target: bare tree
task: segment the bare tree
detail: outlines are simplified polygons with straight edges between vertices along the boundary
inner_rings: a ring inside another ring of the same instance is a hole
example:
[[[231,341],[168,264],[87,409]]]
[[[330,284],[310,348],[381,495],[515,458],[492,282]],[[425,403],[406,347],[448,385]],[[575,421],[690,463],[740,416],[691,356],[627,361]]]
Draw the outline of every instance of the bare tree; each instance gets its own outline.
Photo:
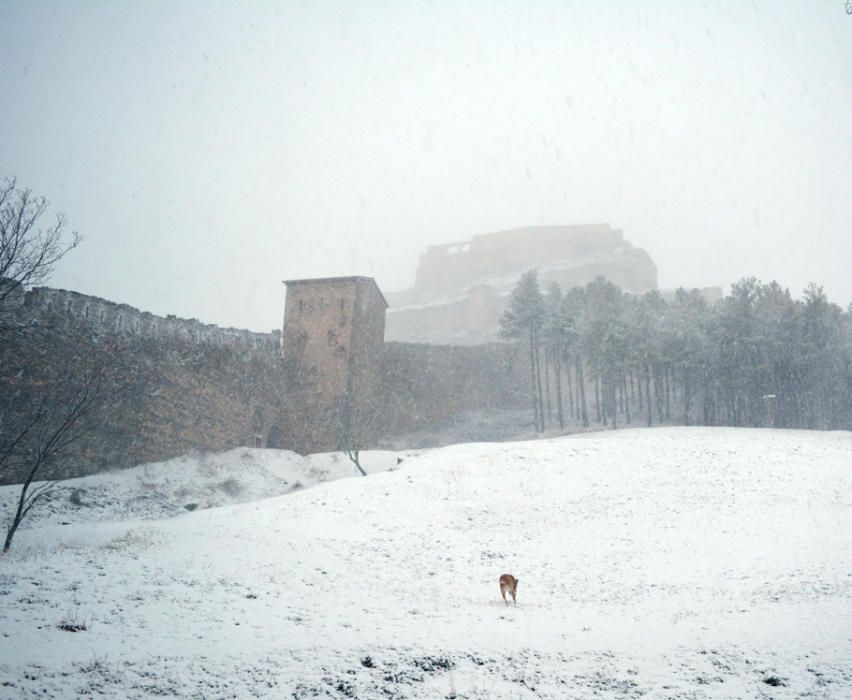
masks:
[[[140,378],[130,367],[116,340],[98,337],[91,333],[57,332],[48,325],[40,328],[0,323],[3,341],[0,345],[0,481],[21,483],[21,490],[7,528],[3,551],[8,551],[19,527],[35,506],[51,491],[54,481],[39,482],[56,462],[67,454],[73,444],[99,426],[111,410],[118,405]],[[0,318],[4,317],[13,299],[27,287],[44,282],[62,257],[79,244],[81,237],[75,231],[65,240],[66,219],[60,212],[48,226],[40,225],[49,205],[45,198],[36,196],[27,188],[19,189],[14,178],[6,178],[0,186]],[[61,357],[63,362],[45,361],[48,357]]]
[[[38,225],[50,205],[45,198],[34,196],[29,188],[18,189],[14,178],[7,178],[0,186],[0,310],[11,295],[23,288],[42,283],[48,278],[57,262],[80,242],[81,238],[75,231],[70,234],[70,241],[63,240],[67,221],[62,213],[57,213],[54,222],[42,228]]]
[[[144,384],[141,371],[130,363],[118,340],[56,333],[39,328],[13,344],[5,343],[4,356],[24,351],[34,343],[49,344],[61,343],[65,349],[62,366],[47,366],[43,363],[28,364],[19,374],[0,377],[0,471],[5,481],[12,480],[21,483],[21,489],[7,528],[3,551],[7,552],[19,527],[32,510],[51,490],[56,482],[47,480],[40,483],[57,461],[67,456],[72,445],[94,431],[130,397]]]
[[[338,449],[345,453],[363,476],[368,476],[360,463],[360,453],[367,443],[369,432],[368,419],[365,412],[351,392],[346,392],[336,403],[332,411],[334,426],[336,430]]]

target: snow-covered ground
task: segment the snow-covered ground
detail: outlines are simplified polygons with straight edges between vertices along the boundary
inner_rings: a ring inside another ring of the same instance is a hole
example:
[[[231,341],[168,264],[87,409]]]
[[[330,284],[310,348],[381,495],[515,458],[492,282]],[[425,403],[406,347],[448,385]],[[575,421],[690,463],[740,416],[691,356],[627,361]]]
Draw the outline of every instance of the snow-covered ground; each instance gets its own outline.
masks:
[[[98,521],[162,519],[194,510],[248,502],[289,493],[324,482],[358,475],[357,467],[341,452],[302,456],[288,450],[237,448],[223,453],[193,453],[163,462],[57,482],[38,507],[33,509],[28,525],[65,524]],[[364,453],[359,461],[366,472],[371,473],[397,468],[397,460],[416,455],[416,451],[373,451]],[[0,486],[0,515],[11,513],[21,488]]]
[[[51,503],[51,513],[20,531],[11,554],[0,558],[0,697],[76,697],[79,693],[109,697],[440,698],[553,698],[852,697],[852,434],[733,429],[663,428],[599,433],[532,442],[451,446],[408,457],[397,467],[395,454],[368,455],[372,476],[331,479],[353,473],[354,467],[329,455],[304,460],[292,454],[241,449],[203,460],[197,457],[77,481]],[[496,579],[507,571],[520,578],[517,607],[502,604]],[[125,502],[143,503],[152,482],[168,507],[124,507]],[[110,507],[74,505],[78,502],[111,501]],[[309,478],[311,463],[327,476]]]

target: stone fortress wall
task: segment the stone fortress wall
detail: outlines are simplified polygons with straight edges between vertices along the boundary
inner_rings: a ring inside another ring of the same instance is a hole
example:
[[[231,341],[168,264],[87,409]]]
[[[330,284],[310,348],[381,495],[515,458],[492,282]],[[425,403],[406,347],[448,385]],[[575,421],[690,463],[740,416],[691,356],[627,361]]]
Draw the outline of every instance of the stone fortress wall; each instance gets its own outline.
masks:
[[[150,367],[154,382],[121,417],[114,416],[79,443],[50,476],[65,477],[174,457],[192,450],[223,450],[239,446],[275,447],[304,453],[335,450],[339,437],[328,419],[328,409],[348,391],[373,418],[377,436],[386,439],[443,424],[466,412],[526,409],[530,402],[526,356],[513,344],[492,343],[505,297],[524,269],[539,262],[543,282],[551,277],[565,286],[584,284],[599,273],[635,291],[656,287],[656,268],[647,253],[629,245],[620,232],[605,225],[570,227],[541,227],[484,235],[460,245],[431,247],[421,260],[415,289],[388,296],[388,334],[385,330],[385,298],[372,279],[359,277],[291,281],[286,305],[290,323],[281,331],[259,333],[144,312],[130,306],[70,291],[38,286],[4,303],[3,324],[10,320],[28,329],[29,347],[0,346],[0,362],[38,353],[41,360],[61,367],[69,351],[61,340],[79,334],[114,334],[122,338],[127,360]],[[462,300],[435,299],[439,285],[461,285]],[[402,324],[394,306],[424,304],[403,316],[412,323]],[[552,267],[554,257],[579,264]]]
[[[515,344],[503,343],[464,347],[460,346],[389,342],[384,347],[378,411],[381,419],[382,438],[408,434],[444,423],[468,411],[486,413],[506,409],[527,409],[531,402],[527,349]]]
[[[322,377],[295,373],[282,349],[281,332],[257,333],[171,317],[160,317],[125,305],[70,291],[41,287],[19,294],[4,310],[4,318],[28,329],[26,346],[7,341],[0,349],[0,363],[38,352],[41,359],[58,367],[67,361],[74,335],[116,334],[122,338],[122,352],[129,364],[144,364],[152,373],[152,383],[142,394],[73,446],[66,456],[42,475],[51,478],[66,478],[172,458],[193,451],[220,451],[240,446],[292,449],[303,453],[336,450],[335,436],[314,396],[322,391]],[[469,348],[402,343],[381,343],[384,310],[361,319],[366,335],[361,347],[375,350],[374,360],[365,371],[374,387],[370,393],[354,384],[358,397],[366,397],[381,438],[422,429],[462,411],[528,404],[526,375],[512,345]],[[1,473],[0,484],[19,482],[19,474]],[[354,298],[348,319],[361,316],[355,311],[363,295]],[[365,341],[375,335],[376,343]]]
[[[80,337],[110,336],[117,339],[120,355],[115,361],[146,370],[149,384],[116,412],[111,412],[97,429],[73,444],[63,458],[45,470],[44,477],[64,478],[167,459],[192,451],[220,451],[239,446],[264,446],[283,420],[284,375],[280,351],[281,332],[257,333],[242,329],[222,328],[193,319],[158,316],[126,305],[71,291],[42,287],[18,292],[4,305],[2,323],[21,330],[5,334],[0,349],[0,364],[25,364],[34,356],[49,367],[62,368],[74,357]],[[15,483],[20,475],[0,472],[0,483]],[[15,401],[11,410],[25,410]]]
[[[281,344],[281,331],[275,330],[268,333],[258,333],[242,329],[222,328],[212,324],[205,324],[195,319],[178,318],[173,315],[162,317],[122,304],[68,290],[45,287],[37,287],[16,295],[12,302],[12,314],[20,322],[38,321],[49,317],[52,323],[86,323],[98,331],[126,336],[136,336],[148,338],[169,338],[225,348],[278,351]]]

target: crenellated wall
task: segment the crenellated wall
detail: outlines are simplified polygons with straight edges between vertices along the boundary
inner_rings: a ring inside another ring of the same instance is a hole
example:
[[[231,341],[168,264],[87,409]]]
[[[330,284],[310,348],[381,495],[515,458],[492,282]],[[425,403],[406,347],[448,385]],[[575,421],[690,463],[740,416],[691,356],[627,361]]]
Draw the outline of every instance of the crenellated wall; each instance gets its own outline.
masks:
[[[244,349],[278,351],[281,341],[281,333],[278,329],[267,333],[258,333],[242,329],[225,328],[203,323],[195,319],[183,319],[170,315],[163,317],[122,304],[68,290],[40,287],[36,287],[15,298],[14,317],[21,322],[42,321],[49,317],[51,323],[87,323],[97,332],[152,338],[168,338],[221,347]]]
[[[44,476],[61,478],[170,458],[194,450],[224,450],[236,446],[266,446],[271,433],[281,434],[281,424],[286,420],[283,404],[286,380],[280,349],[280,330],[266,334],[205,324],[193,319],[157,316],[125,305],[70,291],[41,287],[15,295],[2,306],[5,331],[0,339],[0,366],[29,366],[33,358],[39,358],[22,386],[15,376],[0,374],[0,379],[13,385],[3,388],[25,393],[36,389],[54,369],[60,369],[85,352],[86,338],[109,337],[116,348],[115,362],[130,368],[142,368],[146,378],[144,388],[109,415],[97,428],[72,445],[62,459],[48,466]],[[26,411],[26,400],[14,400],[5,409],[11,413]],[[0,482],[14,482],[21,475],[7,472],[0,474]]]
[[[527,358],[517,345],[496,342],[500,315],[518,275],[535,266],[543,285],[555,281],[565,288],[582,285],[601,273],[628,290],[656,289],[656,268],[647,253],[626,243],[621,232],[605,224],[577,226],[541,226],[482,235],[456,245],[430,247],[421,260],[414,289],[386,297],[392,302],[385,319],[385,297],[372,279],[360,277],[288,281],[286,329],[260,333],[145,312],[127,305],[72,291],[43,287],[13,290],[0,307],[0,367],[40,363],[49,368],[63,368],[79,339],[114,335],[121,340],[121,361],[149,372],[150,384],[130,405],[81,440],[51,475],[65,476],[165,459],[193,450],[221,450],[246,444],[314,452],[336,449],[341,431],[330,418],[331,408],[340,411],[341,396],[371,417],[370,439],[403,435],[439,424],[465,412],[526,408],[531,404]],[[0,374],[8,398],[22,388],[11,373]],[[39,379],[28,378],[31,392],[38,392]]]
[[[322,405],[309,397],[321,394],[322,372],[298,374],[281,350],[281,333],[266,334],[217,327],[192,320],[156,316],[125,305],[65,290],[36,287],[4,307],[4,324],[10,317],[19,331],[6,334],[0,348],[0,365],[12,366],[37,355],[41,367],[62,368],[89,337],[104,335],[120,338],[120,361],[130,367],[144,367],[149,379],[141,392],[73,446],[62,460],[52,465],[42,476],[64,478],[170,458],[194,450],[223,450],[238,446],[261,446],[295,450],[305,453],[337,449],[338,437]],[[436,424],[463,411],[526,407],[530,400],[525,356],[514,345],[496,344],[473,347],[381,343],[381,326],[371,327],[363,331],[377,340],[362,347],[370,356],[369,388],[353,382],[352,388],[372,416],[377,438],[405,434]],[[0,483],[14,483],[21,474],[0,473]],[[39,378],[30,379],[30,390],[37,391]]]

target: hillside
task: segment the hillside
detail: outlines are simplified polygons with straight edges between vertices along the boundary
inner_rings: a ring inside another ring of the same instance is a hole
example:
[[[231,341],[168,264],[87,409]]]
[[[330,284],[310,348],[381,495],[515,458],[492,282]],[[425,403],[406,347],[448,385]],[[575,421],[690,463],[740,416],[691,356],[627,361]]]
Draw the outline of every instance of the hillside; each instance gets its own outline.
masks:
[[[291,491],[296,468],[278,468],[279,483],[261,481],[257,467],[302,459],[236,450],[211,460],[253,500],[186,512],[180,499],[162,513],[104,508],[97,517],[71,519],[61,498],[54,501],[53,514],[20,531],[12,553],[0,559],[0,684],[3,697],[75,697],[82,692],[106,697],[441,698],[455,691],[458,698],[674,697],[849,697],[852,685],[852,434],[777,430],[670,428],[599,433],[533,442],[451,446],[408,457],[397,469],[394,454],[375,455],[377,472],[366,478],[342,478]],[[197,458],[169,464],[167,495],[187,488],[186,498],[202,501]],[[115,473],[103,496],[120,491],[125,502],[146,482],[130,472]],[[503,606],[496,580],[505,571],[519,576],[518,606]],[[245,453],[256,462],[240,482]],[[92,493],[96,483],[81,479],[76,486]]]
[[[390,341],[458,345],[476,345],[499,341],[499,320],[511,291],[525,271],[537,269],[544,289],[550,283],[557,283],[564,289],[586,285],[600,275],[631,293],[641,293],[657,288],[657,268],[647,251],[633,246],[620,231],[606,223],[587,224],[531,226],[477,235],[468,240],[442,245],[430,245],[419,259],[413,288],[402,291],[385,293],[389,306],[386,321],[386,339]]]

